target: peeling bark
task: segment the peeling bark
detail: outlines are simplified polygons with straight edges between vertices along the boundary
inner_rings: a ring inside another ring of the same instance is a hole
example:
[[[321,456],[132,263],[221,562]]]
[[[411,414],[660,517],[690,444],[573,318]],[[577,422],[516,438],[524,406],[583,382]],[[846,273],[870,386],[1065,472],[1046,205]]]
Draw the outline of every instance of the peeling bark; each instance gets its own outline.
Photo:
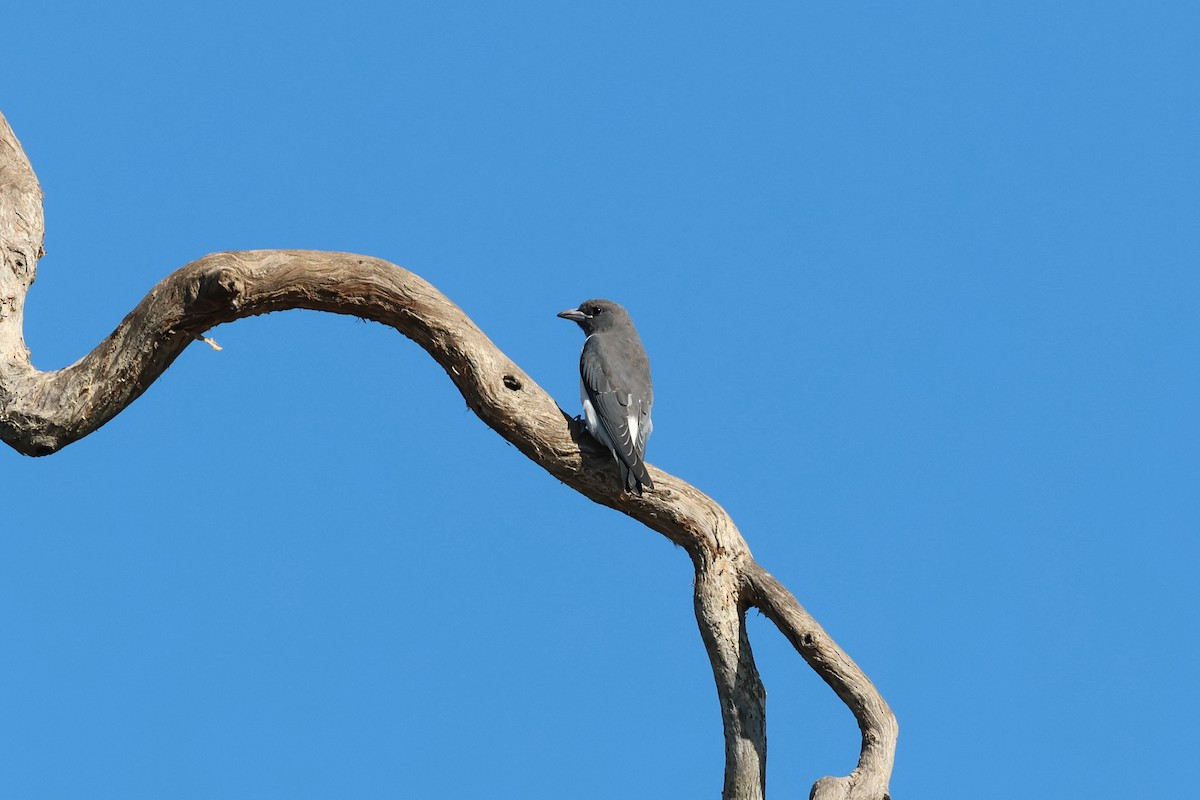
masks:
[[[753,658],[744,618],[748,609],[758,607],[854,713],[863,737],[858,765],[849,776],[821,778],[811,792],[819,800],[886,798],[898,731],[894,716],[872,683],[779,582],[758,565],[733,521],[715,501],[683,481],[651,466],[655,489],[640,497],[622,493],[609,455],[459,309],[425,280],[386,261],[358,255],[315,251],[260,251],[210,254],[183,267],[162,280],[90,354],[64,369],[45,373],[33,367],[23,337],[23,303],[42,253],[43,227],[40,185],[5,117],[0,114],[0,440],[30,457],[50,455],[104,425],[140,396],[182,351],[215,325],[274,311],[299,308],[351,315],[388,325],[414,341],[441,365],[473,411],[492,428],[550,474],[588,498],[633,517],[687,550],[695,568],[695,613],[713,669],[725,733],[725,799],[751,800],[764,797],[766,764],[765,691]]]

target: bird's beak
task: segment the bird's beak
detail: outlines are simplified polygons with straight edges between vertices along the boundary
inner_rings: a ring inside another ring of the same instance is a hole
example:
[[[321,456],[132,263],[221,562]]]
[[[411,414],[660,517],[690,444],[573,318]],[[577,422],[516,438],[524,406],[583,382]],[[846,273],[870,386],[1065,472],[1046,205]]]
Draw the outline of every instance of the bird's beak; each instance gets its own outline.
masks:
[[[578,323],[587,318],[587,315],[578,309],[569,309],[556,314],[557,317],[573,321]]]

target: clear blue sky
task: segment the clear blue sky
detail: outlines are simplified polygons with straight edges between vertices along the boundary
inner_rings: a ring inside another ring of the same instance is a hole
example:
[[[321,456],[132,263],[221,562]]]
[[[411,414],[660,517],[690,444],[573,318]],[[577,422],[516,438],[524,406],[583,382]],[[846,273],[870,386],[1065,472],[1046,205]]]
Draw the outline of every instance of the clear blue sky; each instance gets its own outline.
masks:
[[[708,492],[729,510],[756,553],[875,680],[901,720],[895,798],[1177,797],[1195,754],[1200,504],[1200,60],[1194,3],[651,4],[160,4],[91,5],[46,2],[6,10],[1,103],[46,188],[47,254],[28,302],[27,339],[39,368],[61,368],[87,353],[166,273],[213,250],[289,247],[346,250],[388,258],[432,280],[566,408],[576,413],[579,331],[553,314],[590,296],[611,296],[631,309],[652,357],[657,400],[649,460]],[[91,437],[41,461],[0,451],[0,796],[7,798],[693,798],[719,795],[723,752],[716,694],[692,613],[690,561],[662,537],[565,489],[479,423],[429,357],[390,329],[345,318],[293,311],[216,328],[221,353],[197,344],[127,412]],[[803,798],[815,778],[852,769],[859,739],[852,717],[763,618],[753,618],[752,640],[769,691],[770,794]]]

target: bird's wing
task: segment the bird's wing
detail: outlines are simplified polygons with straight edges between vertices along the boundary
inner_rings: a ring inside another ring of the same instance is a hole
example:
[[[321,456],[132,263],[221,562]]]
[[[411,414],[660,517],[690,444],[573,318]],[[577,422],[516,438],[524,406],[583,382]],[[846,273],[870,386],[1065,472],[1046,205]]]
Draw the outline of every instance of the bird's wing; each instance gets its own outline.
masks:
[[[644,458],[648,439],[652,429],[651,409],[652,403],[652,399],[646,399],[642,402],[636,404],[636,410],[639,420],[639,425],[635,443],[635,450],[639,458]]]
[[[581,355],[581,376],[584,389],[592,403],[601,426],[619,460],[637,473],[646,472],[641,464],[650,430],[650,412],[651,398],[637,395],[629,391],[630,377],[622,374],[621,366],[628,363],[628,359],[617,359],[602,335],[592,335],[587,341]]]

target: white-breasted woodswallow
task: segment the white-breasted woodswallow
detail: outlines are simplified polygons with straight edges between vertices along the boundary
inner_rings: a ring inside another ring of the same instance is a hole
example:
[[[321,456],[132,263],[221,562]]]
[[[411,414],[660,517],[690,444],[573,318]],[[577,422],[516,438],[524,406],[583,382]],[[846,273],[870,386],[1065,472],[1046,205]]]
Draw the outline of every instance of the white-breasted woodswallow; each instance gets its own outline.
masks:
[[[646,444],[652,429],[651,414],[653,391],[648,358],[630,317],[623,307],[609,300],[595,299],[586,301],[577,308],[561,312],[557,316],[577,323],[587,336],[580,358],[581,394],[586,430],[612,452],[619,465],[623,488],[641,496],[643,487],[654,488],[644,462]]]

